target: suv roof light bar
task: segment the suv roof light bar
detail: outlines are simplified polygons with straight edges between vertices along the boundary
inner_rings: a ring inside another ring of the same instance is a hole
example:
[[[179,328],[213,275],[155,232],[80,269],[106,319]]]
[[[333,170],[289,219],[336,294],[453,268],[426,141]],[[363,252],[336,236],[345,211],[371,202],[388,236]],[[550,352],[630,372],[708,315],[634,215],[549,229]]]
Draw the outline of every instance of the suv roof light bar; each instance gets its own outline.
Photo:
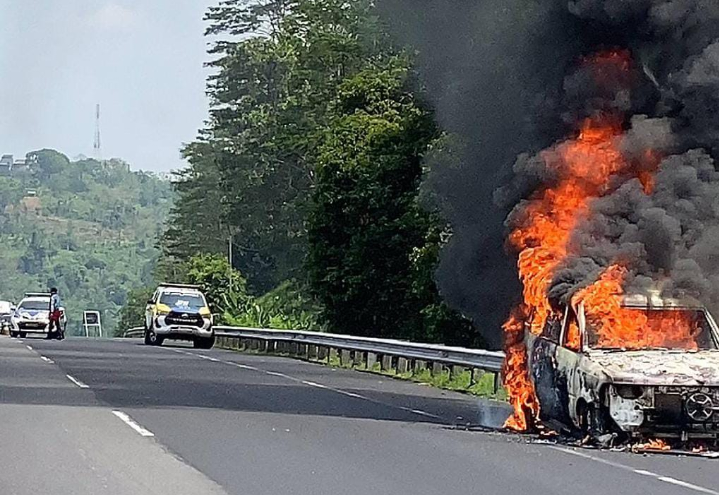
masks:
[[[30,293],[25,293],[25,297],[49,297],[52,295],[48,292],[49,293],[38,293],[28,292]]]

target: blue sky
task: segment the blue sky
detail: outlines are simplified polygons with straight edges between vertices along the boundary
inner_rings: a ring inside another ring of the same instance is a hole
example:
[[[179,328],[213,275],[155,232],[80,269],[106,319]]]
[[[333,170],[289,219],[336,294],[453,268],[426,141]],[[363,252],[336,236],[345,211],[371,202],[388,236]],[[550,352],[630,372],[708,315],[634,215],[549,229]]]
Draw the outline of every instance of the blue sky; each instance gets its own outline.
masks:
[[[166,171],[183,166],[178,152],[183,143],[193,140],[207,116],[205,89],[206,70],[202,64],[209,60],[202,18],[208,6],[216,4],[218,0],[0,0],[0,68],[0,154],[10,153],[22,155],[31,150],[48,147],[57,149],[72,157],[83,154],[91,157],[93,150],[95,103],[101,103],[103,158],[123,158],[135,169]]]

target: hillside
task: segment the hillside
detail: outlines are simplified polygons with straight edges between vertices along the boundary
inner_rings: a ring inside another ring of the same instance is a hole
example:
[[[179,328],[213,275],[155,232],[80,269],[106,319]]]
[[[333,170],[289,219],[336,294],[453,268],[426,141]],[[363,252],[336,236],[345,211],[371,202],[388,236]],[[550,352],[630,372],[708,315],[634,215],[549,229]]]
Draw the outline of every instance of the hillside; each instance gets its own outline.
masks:
[[[88,159],[72,162],[61,154],[50,149],[28,155],[29,168],[5,173],[0,177],[0,298],[18,301],[24,292],[42,290],[54,285],[60,290],[70,315],[70,334],[79,331],[82,310],[98,310],[102,312],[106,333],[111,332],[116,324],[118,311],[126,302],[129,290],[152,282],[152,272],[158,253],[156,242],[172,203],[171,185],[151,174],[131,171],[126,163],[116,160],[100,162]]]

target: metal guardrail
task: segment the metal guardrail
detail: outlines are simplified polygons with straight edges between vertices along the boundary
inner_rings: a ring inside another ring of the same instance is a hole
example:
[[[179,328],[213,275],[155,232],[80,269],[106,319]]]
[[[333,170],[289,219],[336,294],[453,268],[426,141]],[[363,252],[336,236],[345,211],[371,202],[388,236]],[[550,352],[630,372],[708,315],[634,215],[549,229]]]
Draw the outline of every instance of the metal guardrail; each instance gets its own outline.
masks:
[[[142,327],[137,327],[125,331],[123,335],[123,338],[140,338],[144,336],[144,328]]]
[[[346,335],[299,331],[278,330],[217,326],[214,331],[218,337],[245,339],[253,339],[271,342],[282,342],[317,346],[332,349],[364,352],[374,354],[378,356],[391,356],[414,360],[473,368],[497,373],[501,371],[504,356],[504,352],[495,352],[484,350],[455,347],[433,344],[425,344],[396,340],[358,337]]]
[[[360,366],[370,370],[377,366],[383,370],[394,370],[401,373],[429,367],[433,374],[441,372],[446,365],[452,374],[470,369],[472,381],[475,377],[474,369],[494,374],[494,386],[497,391],[505,353],[477,349],[418,343],[398,340],[361,337],[346,335],[302,331],[263,329],[223,326],[215,326],[215,332],[218,347],[288,355],[305,359],[331,362],[334,357],[343,365]],[[143,328],[133,328],[125,332],[125,338],[142,337],[144,333]]]

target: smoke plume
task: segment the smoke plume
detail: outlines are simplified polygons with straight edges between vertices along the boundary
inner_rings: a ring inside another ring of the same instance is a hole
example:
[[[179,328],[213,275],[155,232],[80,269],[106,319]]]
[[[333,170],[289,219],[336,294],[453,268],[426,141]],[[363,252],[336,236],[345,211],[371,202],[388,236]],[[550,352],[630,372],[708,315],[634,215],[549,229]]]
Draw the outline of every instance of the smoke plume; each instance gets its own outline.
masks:
[[[616,139],[625,159],[639,175],[643,166],[653,171],[652,187],[635,178],[614,177],[603,195],[590,204],[591,214],[576,227],[568,247],[569,255],[557,269],[549,293],[554,303],[566,302],[576,290],[593,282],[605,267],[618,260],[629,266],[633,277],[627,282],[639,290],[661,280],[667,292],[692,295],[719,311],[719,181],[714,160],[719,156],[719,2],[708,0],[386,0],[379,4],[391,28],[402,41],[418,49],[419,69],[440,122],[455,138],[451,153],[435,158],[425,183],[454,231],[451,241],[443,252],[437,278],[445,300],[472,318],[494,346],[500,344],[500,325],[520,293],[513,260],[503,247],[506,234],[519,220],[533,194],[557,180],[556,169],[547,165],[563,139],[576,133],[583,119],[613,116],[620,119],[623,131]],[[626,53],[629,66],[621,68],[611,60],[584,64],[587,58],[606,51]]]

